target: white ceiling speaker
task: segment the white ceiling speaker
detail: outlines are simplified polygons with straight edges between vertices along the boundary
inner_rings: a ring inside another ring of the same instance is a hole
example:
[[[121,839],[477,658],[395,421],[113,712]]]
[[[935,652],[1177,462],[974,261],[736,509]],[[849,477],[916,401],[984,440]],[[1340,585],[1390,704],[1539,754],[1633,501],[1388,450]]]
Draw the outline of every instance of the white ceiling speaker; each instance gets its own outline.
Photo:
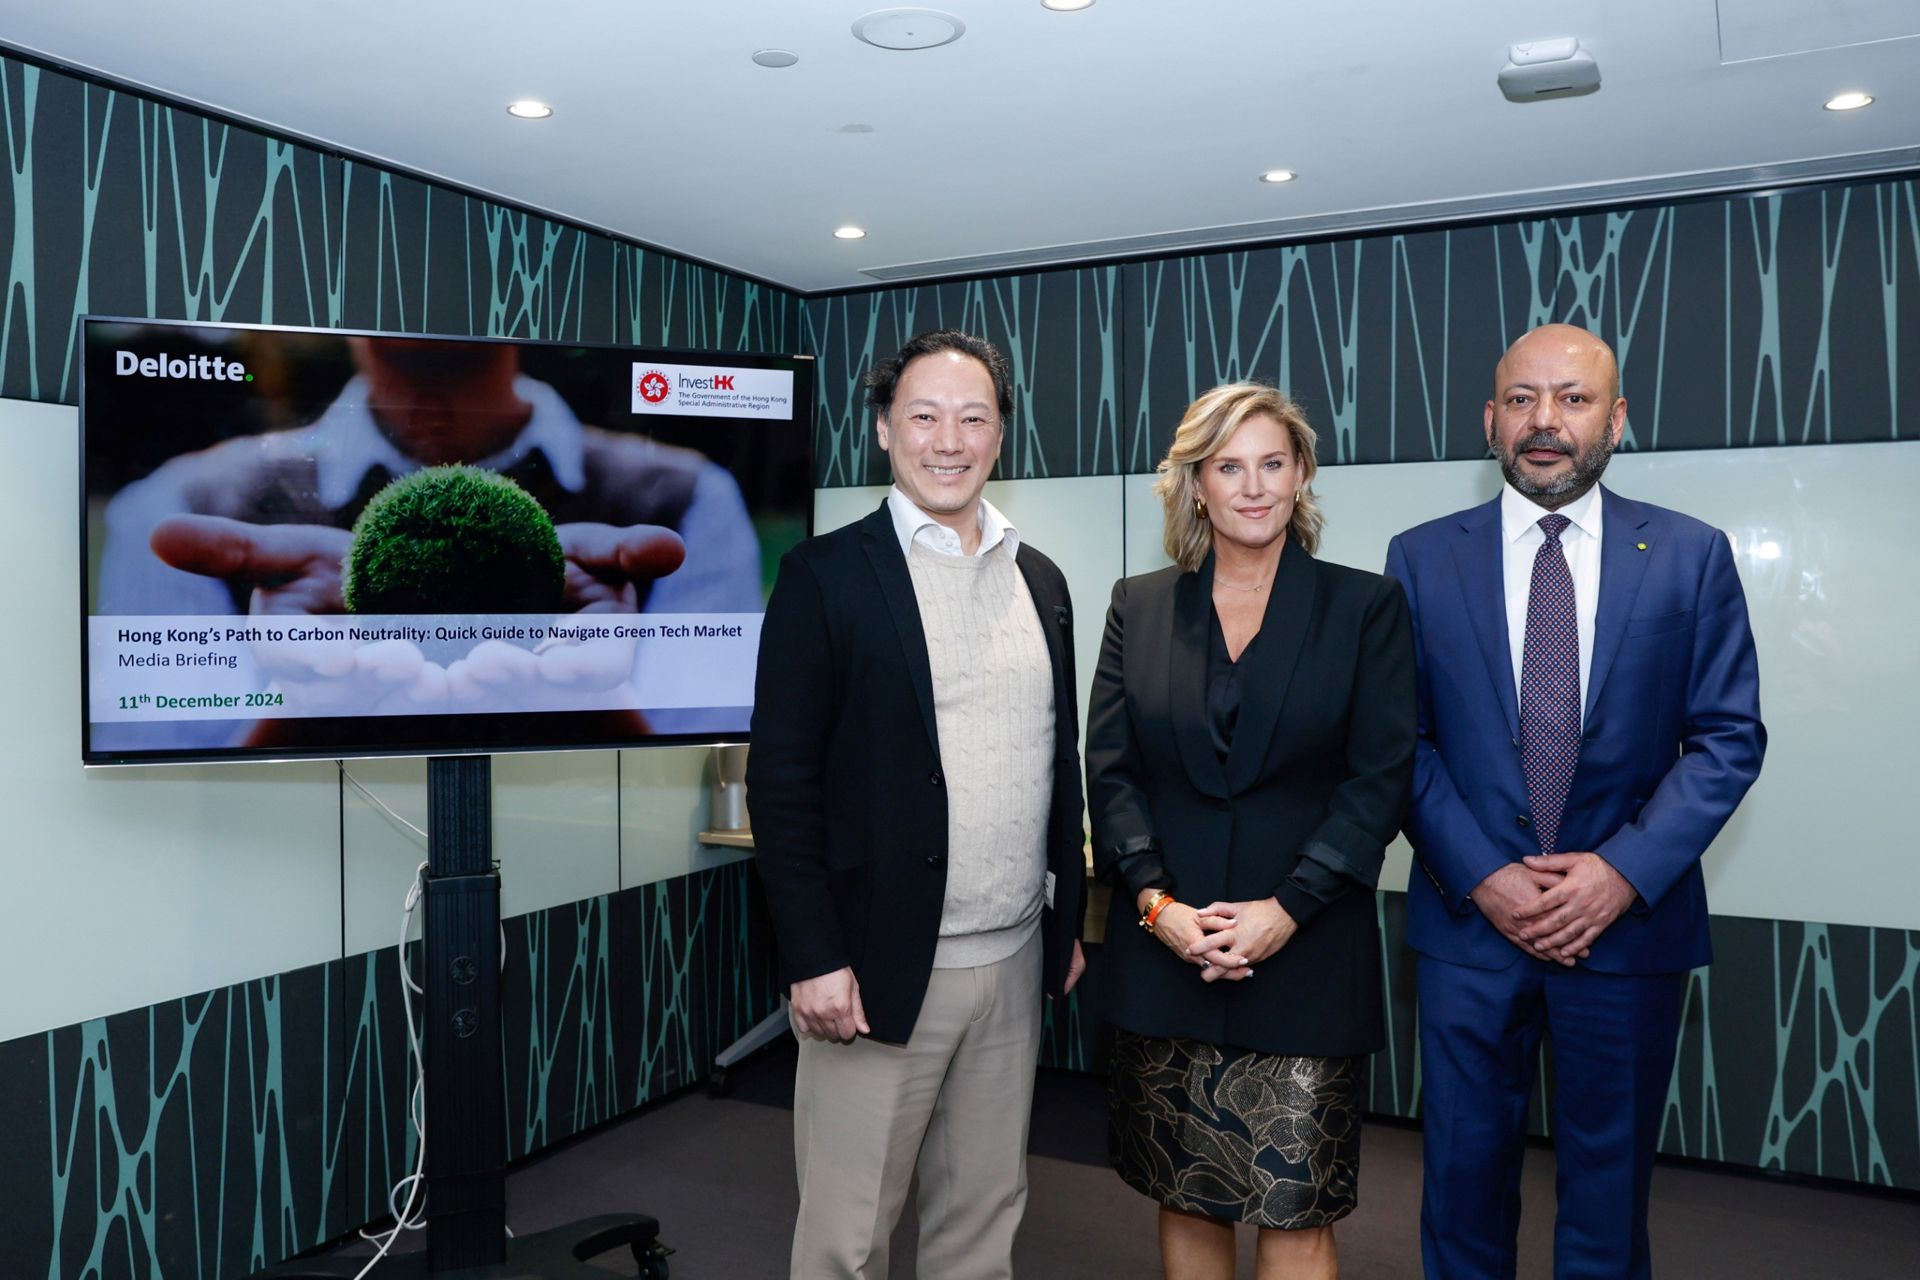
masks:
[[[1511,101],[1524,102],[1552,98],[1577,96],[1597,91],[1601,83],[1599,68],[1591,55],[1581,49],[1578,37],[1568,37],[1510,46],[1508,64],[1497,74],[1500,91]]]
[[[890,8],[870,12],[852,23],[852,34],[861,41],[880,48],[899,51],[913,51],[941,46],[957,40],[966,30],[964,22],[954,15],[927,8]]]

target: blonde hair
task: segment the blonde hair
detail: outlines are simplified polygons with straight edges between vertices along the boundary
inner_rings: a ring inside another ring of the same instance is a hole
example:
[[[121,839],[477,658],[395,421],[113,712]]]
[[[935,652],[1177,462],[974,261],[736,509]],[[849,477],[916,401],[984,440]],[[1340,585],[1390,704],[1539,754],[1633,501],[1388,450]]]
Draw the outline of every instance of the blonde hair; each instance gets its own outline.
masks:
[[[1165,506],[1164,545],[1167,553],[1184,571],[1197,571],[1212,549],[1212,524],[1195,511],[1194,495],[1200,466],[1221,449],[1245,420],[1263,415],[1283,426],[1304,471],[1288,525],[1288,537],[1310,554],[1316,553],[1324,520],[1310,487],[1317,470],[1315,450],[1317,435],[1295,403],[1276,388],[1262,383],[1244,382],[1219,386],[1201,395],[1187,409],[1168,452],[1157,468],[1159,476],[1153,487]]]

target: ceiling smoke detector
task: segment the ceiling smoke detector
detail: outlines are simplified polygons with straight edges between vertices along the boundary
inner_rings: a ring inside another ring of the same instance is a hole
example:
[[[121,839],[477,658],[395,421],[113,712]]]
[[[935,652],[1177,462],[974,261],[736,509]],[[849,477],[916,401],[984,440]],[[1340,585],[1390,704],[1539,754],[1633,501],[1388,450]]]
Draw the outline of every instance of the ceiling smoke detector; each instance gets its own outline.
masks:
[[[1578,96],[1597,91],[1601,83],[1600,73],[1594,58],[1581,48],[1577,37],[1566,37],[1513,45],[1509,51],[1509,60],[1496,77],[1501,91],[1510,101],[1523,102],[1552,98]]]
[[[963,21],[954,15],[927,8],[890,8],[871,12],[854,21],[851,30],[856,38],[875,47],[898,51],[911,51],[937,47],[953,42],[962,36],[966,29]]]

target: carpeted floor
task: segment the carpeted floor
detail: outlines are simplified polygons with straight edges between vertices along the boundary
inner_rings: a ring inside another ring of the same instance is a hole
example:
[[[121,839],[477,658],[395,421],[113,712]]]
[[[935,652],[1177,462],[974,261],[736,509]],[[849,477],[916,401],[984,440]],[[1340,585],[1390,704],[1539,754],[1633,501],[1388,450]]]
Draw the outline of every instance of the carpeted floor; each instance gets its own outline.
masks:
[[[795,1208],[791,1134],[792,1044],[788,1041],[737,1067],[730,1098],[688,1094],[658,1104],[520,1165],[508,1179],[510,1224],[523,1233],[597,1213],[640,1211],[661,1220],[661,1239],[678,1251],[671,1261],[673,1280],[773,1280],[783,1276]],[[1920,1274],[1920,1199],[1663,1163],[1655,1172],[1652,1231],[1657,1274],[1691,1280],[1737,1277],[1741,1280],[1911,1280]],[[1030,1200],[1014,1256],[1018,1276],[1146,1280],[1158,1277],[1153,1204],[1121,1184],[1104,1162],[1104,1091],[1097,1078],[1047,1071],[1039,1077],[1030,1161]],[[1418,1236],[1420,1133],[1385,1123],[1368,1126],[1363,1141],[1360,1208],[1336,1229],[1343,1276],[1353,1280],[1413,1280],[1420,1275]],[[1550,1276],[1554,1157],[1544,1148],[1528,1152],[1520,1277]],[[915,1233],[910,1205],[893,1246],[892,1277],[912,1278]],[[614,1253],[600,1262],[613,1274],[634,1275],[631,1260]],[[1240,1276],[1251,1277],[1251,1238],[1244,1238]]]

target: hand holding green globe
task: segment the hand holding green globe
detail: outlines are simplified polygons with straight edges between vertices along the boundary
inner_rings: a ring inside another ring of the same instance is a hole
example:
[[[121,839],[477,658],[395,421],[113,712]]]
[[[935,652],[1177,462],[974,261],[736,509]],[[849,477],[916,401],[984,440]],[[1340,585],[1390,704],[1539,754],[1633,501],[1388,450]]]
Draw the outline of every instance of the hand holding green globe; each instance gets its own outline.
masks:
[[[427,468],[392,482],[369,502],[351,530],[308,524],[266,525],[207,515],[179,515],[160,521],[149,536],[154,552],[171,567],[222,579],[250,592],[249,615],[635,613],[645,585],[680,568],[686,547],[674,530],[652,525],[621,526],[586,522],[555,524],[540,503],[512,480],[478,468],[457,465]],[[443,666],[403,640],[353,646],[343,641],[258,654],[264,670],[340,715],[364,713],[399,696],[415,711],[447,710],[451,703],[497,703],[502,711],[527,697],[544,704],[556,688],[601,689],[611,707],[631,658],[579,644],[534,652],[491,641]]]
[[[475,467],[456,465],[426,468],[390,482],[371,499],[354,524],[352,545],[342,573],[343,601],[349,612],[372,614],[555,613],[562,608],[566,584],[565,557],[554,524],[539,501],[508,477]]]

